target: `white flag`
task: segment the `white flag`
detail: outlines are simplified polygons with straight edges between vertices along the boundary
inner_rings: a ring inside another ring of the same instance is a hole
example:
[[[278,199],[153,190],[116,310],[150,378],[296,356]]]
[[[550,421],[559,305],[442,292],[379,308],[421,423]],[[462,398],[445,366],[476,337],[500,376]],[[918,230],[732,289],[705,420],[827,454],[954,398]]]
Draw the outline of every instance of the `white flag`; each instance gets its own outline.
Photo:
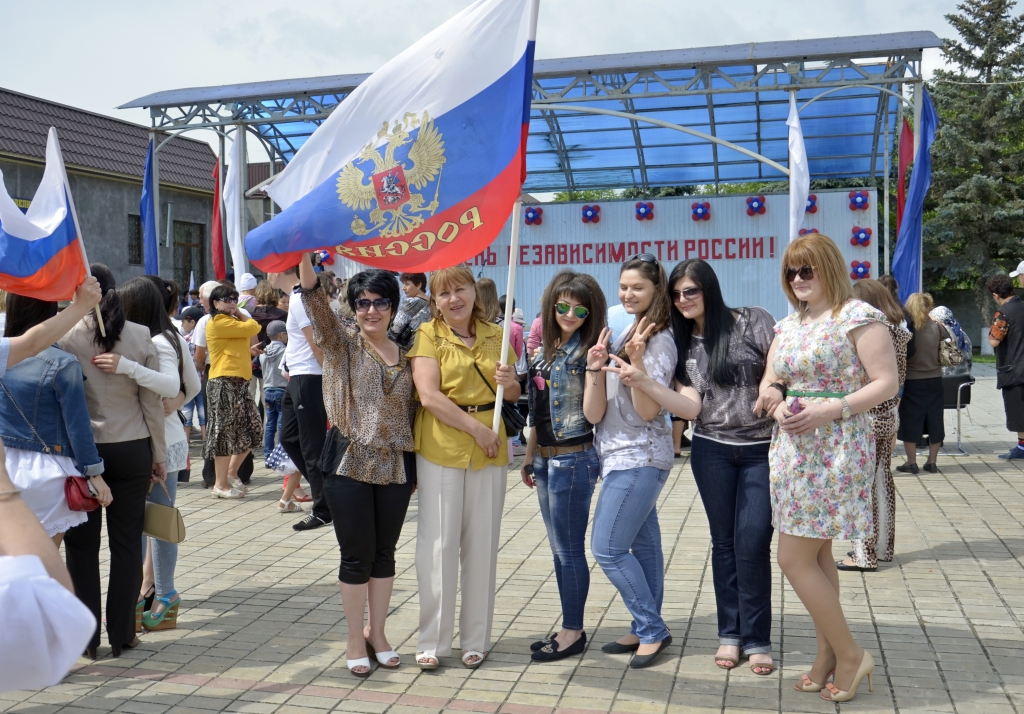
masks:
[[[790,110],[787,124],[789,128],[788,133],[789,166],[790,172],[789,182],[790,188],[789,198],[790,232],[789,241],[795,240],[798,236],[805,216],[806,206],[809,194],[809,170],[805,145],[796,102],[796,91],[790,91]]]
[[[230,154],[229,162],[222,192],[222,199],[224,203],[226,219],[226,234],[228,246],[231,256],[234,278],[237,283],[243,273],[248,272],[242,232],[241,215],[241,173],[243,162],[242,150],[244,142],[236,135]]]

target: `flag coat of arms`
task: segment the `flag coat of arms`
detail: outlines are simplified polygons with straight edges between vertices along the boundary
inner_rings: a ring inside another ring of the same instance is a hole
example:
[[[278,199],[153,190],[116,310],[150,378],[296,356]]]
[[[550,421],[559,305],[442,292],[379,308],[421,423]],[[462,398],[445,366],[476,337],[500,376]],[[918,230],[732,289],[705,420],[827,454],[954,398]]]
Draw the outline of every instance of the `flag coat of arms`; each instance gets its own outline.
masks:
[[[249,259],[263,271],[276,272],[296,265],[302,252],[325,248],[362,263],[392,270],[426,272],[466,261],[492,243],[506,222],[525,179],[525,153],[529,116],[538,0],[479,0],[379,69],[349,95],[307,141],[266,191],[284,211],[247,234],[245,246]]]
[[[0,172],[0,289],[16,294],[47,301],[70,300],[87,275],[87,270],[56,130],[51,127],[47,139],[46,164],[42,180],[26,213],[22,213],[6,190],[2,172]]]

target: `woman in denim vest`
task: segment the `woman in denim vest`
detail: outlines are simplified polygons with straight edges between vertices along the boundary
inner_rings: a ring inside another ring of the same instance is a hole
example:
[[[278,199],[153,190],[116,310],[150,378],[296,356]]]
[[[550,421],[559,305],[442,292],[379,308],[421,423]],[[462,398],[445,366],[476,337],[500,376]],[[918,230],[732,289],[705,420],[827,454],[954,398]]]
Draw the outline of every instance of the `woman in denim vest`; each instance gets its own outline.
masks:
[[[65,475],[87,475],[103,506],[110,504],[111,494],[102,477],[104,465],[95,444],[86,403],[82,370],[77,358],[53,346],[5,371],[0,392],[0,434],[6,447],[6,467],[15,486],[54,542],[59,546],[66,531],[87,520],[87,512],[69,510],[64,493]],[[57,314],[57,304],[9,293],[7,297],[8,317],[5,328],[6,338],[18,337]]]
[[[531,430],[521,473],[523,482],[530,488],[536,487],[541,512],[554,558],[554,566],[562,610],[561,631],[531,645],[534,661],[553,661],[582,653],[587,643],[582,621],[590,582],[590,574],[585,552],[585,539],[592,495],[600,472],[599,459],[593,443],[593,428],[583,413],[587,352],[598,340],[606,321],[606,301],[600,286],[593,277],[566,270],[555,275],[542,296],[543,345],[529,368],[528,390]]]

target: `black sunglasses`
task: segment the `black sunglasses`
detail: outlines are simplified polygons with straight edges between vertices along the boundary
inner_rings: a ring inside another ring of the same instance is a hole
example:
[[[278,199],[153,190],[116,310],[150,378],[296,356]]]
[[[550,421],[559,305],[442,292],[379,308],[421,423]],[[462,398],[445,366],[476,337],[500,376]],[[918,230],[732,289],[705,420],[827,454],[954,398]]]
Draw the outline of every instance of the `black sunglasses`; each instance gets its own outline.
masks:
[[[686,288],[681,291],[679,290],[672,290],[671,295],[673,303],[677,303],[683,300],[692,300],[702,295],[702,289],[698,287],[692,287],[690,288]]]
[[[654,255],[650,253],[640,253],[642,254],[637,254],[627,259],[627,262],[630,262],[638,260],[645,263],[657,263],[658,261]]]
[[[799,274],[802,281],[807,282],[813,279],[815,267],[809,265],[804,265],[799,268],[787,268],[786,275],[787,282],[792,283]]]
[[[354,301],[355,308],[357,312],[362,313],[368,312],[371,306],[381,313],[391,308],[391,300],[388,298],[379,298],[371,300],[365,298],[361,298]]]

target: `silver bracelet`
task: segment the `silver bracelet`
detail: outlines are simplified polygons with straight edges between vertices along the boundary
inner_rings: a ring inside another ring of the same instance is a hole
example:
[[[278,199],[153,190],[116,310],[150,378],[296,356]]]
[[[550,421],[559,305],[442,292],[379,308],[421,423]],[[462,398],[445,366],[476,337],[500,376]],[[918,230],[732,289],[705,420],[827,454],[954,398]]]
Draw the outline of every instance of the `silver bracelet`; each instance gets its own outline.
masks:
[[[0,491],[0,498],[11,496],[17,496],[23,492],[19,489],[11,489],[13,490]]]

